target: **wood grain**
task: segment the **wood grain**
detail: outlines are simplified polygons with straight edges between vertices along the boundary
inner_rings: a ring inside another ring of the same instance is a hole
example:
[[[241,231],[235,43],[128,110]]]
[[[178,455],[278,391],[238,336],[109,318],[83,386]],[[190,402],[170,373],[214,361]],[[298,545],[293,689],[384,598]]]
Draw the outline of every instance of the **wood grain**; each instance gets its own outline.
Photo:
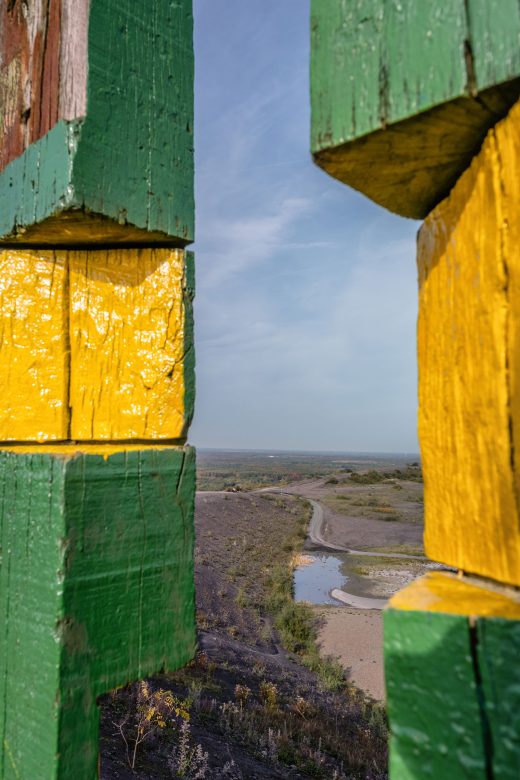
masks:
[[[72,251],[68,253],[70,302],[70,438],[83,440],[160,439],[180,439],[186,434],[185,383],[184,359],[186,350],[185,333],[186,294],[185,255],[181,250],[114,249],[91,251]]]
[[[507,780],[516,780],[520,766],[520,744],[518,738],[520,722],[520,673],[517,661],[520,650],[520,602],[512,589],[502,592],[480,580],[470,581],[437,572],[417,580],[393,597],[384,613],[385,659],[389,716],[391,723],[390,758],[390,777],[427,780],[446,778],[453,780],[485,780],[491,777]]]
[[[520,95],[520,10],[516,0],[445,0],[441,3],[374,0],[312,0],[311,84],[312,130],[311,147],[316,163],[334,177],[362,192],[380,205],[406,217],[423,218],[444,198],[477,152],[489,128],[502,118]]]
[[[22,154],[29,145],[42,137],[61,119],[73,120],[86,114],[87,34],[89,0],[33,0],[29,3],[15,1],[2,3],[0,10],[0,105],[2,109],[3,140],[0,156],[0,171],[10,162]]]
[[[66,293],[67,261],[65,256],[56,257],[52,252],[42,253],[26,250],[5,250],[0,253],[0,396],[2,400],[0,407],[0,440],[15,439],[39,441],[68,438],[69,417],[68,400],[69,372],[68,341],[68,318]]]
[[[520,106],[518,102],[507,117],[489,133],[483,148],[447,198],[430,214],[419,233],[418,258],[420,292],[418,334],[419,390],[419,432],[425,483],[425,550],[431,558],[463,570],[520,586],[520,518],[518,460],[520,416],[519,378],[520,370],[519,329],[520,255],[518,237],[519,206],[518,193]]]
[[[141,4],[133,0],[38,0],[28,5],[31,13],[25,18],[21,0],[2,6],[4,16],[0,46],[0,100],[5,141],[0,160],[0,238],[25,243],[91,243],[89,224],[104,243],[165,243],[182,247],[194,239],[193,146],[193,31],[192,0],[155,0]],[[64,217],[62,238],[55,222]],[[42,224],[48,219],[54,223],[48,229]]]
[[[194,451],[190,448],[149,448],[103,456],[88,453],[50,454],[43,451],[23,454],[0,452],[0,544],[4,553],[0,570],[0,728],[0,774],[4,780],[92,780],[96,777],[99,713],[95,698],[111,689],[164,670],[174,670],[184,665],[195,653],[193,554],[193,511],[195,476]]]
[[[193,255],[177,249],[123,249],[105,250],[3,249],[0,253],[0,390],[3,400],[0,410],[0,442],[75,441],[183,440],[193,413],[194,373],[192,309],[193,285]]]

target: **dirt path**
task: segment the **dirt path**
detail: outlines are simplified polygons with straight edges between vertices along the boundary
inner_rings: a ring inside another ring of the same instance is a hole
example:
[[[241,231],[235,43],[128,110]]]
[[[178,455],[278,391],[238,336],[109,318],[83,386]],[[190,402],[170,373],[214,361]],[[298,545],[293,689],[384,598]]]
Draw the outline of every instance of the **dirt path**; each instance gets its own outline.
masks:
[[[413,555],[401,553],[391,553],[364,551],[346,547],[331,542],[325,539],[323,535],[324,517],[324,508],[317,500],[309,498],[309,501],[313,507],[313,514],[309,528],[309,540],[318,546],[333,550],[345,552],[358,556],[383,558],[414,559],[424,561],[428,560],[423,556]]]
[[[317,499],[307,497],[313,508],[313,514],[309,525],[308,538],[314,545],[328,550],[371,558],[400,559],[409,559],[421,561],[426,563],[427,559],[423,556],[400,553],[389,553],[358,550],[340,545],[336,542],[332,542],[325,538],[325,528],[324,507]],[[335,600],[352,607],[367,610],[382,610],[386,605],[387,599],[365,597],[350,593],[340,589],[333,589],[330,594]],[[313,482],[309,483],[301,483],[297,486],[299,495],[305,495],[301,487],[315,489],[318,483]],[[273,492],[293,494],[290,488],[271,490]],[[257,492],[271,492],[269,488],[265,488]]]
[[[401,547],[405,550],[397,555],[404,555],[407,549],[417,550],[422,549],[423,526],[422,521],[410,522],[409,512],[410,502],[400,502],[399,497],[402,493],[394,491],[392,486],[382,483],[371,485],[329,486],[321,480],[310,480],[287,485],[282,488],[273,486],[256,491],[300,496],[319,504],[321,508],[320,520],[315,523],[319,531],[315,544],[330,550],[360,552],[364,554],[376,549],[384,553],[385,546],[392,551]],[[360,500],[371,498],[376,504],[392,502],[402,519],[385,522],[377,507],[373,510],[368,506],[358,511],[356,504],[349,506],[348,502],[338,511],[334,510],[329,499],[345,493]],[[422,495],[422,486],[405,482],[406,488],[405,493]],[[416,514],[422,515],[422,508],[415,502]]]
[[[394,507],[401,493],[384,484],[367,485],[335,488],[322,483],[311,482],[294,484],[284,488],[284,492],[304,497],[310,501],[315,500],[322,506],[323,516],[321,523],[321,537],[327,544],[346,549],[365,550],[369,548],[405,548],[402,553],[407,552],[406,548],[422,549],[422,539],[423,531],[422,522],[409,522],[405,519],[405,513],[396,508],[396,513],[402,515],[403,519],[395,519],[391,522],[384,522],[385,518],[377,511],[379,506],[372,510],[369,506],[361,507],[345,502],[340,511],[334,509],[330,499],[346,494],[360,501],[372,499],[376,503],[386,503],[392,501]],[[410,492],[418,487],[410,487]]]

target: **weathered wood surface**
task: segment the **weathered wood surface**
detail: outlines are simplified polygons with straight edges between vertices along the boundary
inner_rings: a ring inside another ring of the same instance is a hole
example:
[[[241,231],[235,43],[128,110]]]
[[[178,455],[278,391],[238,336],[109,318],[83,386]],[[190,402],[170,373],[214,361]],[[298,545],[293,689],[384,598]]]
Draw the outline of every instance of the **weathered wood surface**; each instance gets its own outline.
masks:
[[[3,30],[1,39],[0,104],[5,135],[1,158],[5,167],[0,176],[0,238],[38,244],[90,242],[89,225],[94,223],[98,238],[106,243],[163,241],[177,246],[193,240],[193,64],[191,0],[156,0],[152,3],[136,3],[132,0],[38,0],[28,3],[3,3]],[[55,225],[57,217],[74,212],[63,234]],[[53,217],[53,224],[47,231],[45,220]]]
[[[311,90],[312,104],[312,149],[316,162],[333,176],[349,184],[392,211],[409,217],[422,218],[446,195],[478,149],[488,129],[501,118],[520,95],[520,10],[515,0],[448,0],[440,4],[403,0],[399,3],[380,0],[312,0]]]
[[[116,452],[108,457],[89,451],[48,454],[40,447],[24,454],[0,453],[0,534],[3,556],[0,571],[0,624],[0,776],[5,780],[92,780],[97,774],[98,715],[96,697],[112,688],[166,669],[175,670],[193,657],[195,646],[193,551],[194,452],[189,448],[146,449]]]
[[[496,619],[494,620],[478,620],[478,658],[481,681],[481,689],[486,708],[487,720],[494,748],[493,767],[493,777],[502,780],[516,780],[520,775],[520,676],[519,671],[520,637],[520,618],[514,620]]]
[[[3,139],[0,156],[0,171],[23,152],[29,145],[43,136],[61,119],[72,120],[86,115],[87,35],[89,0],[6,0],[0,6],[0,99]]]
[[[151,440],[184,439],[193,412],[194,380],[192,301],[194,291],[192,254],[182,250],[160,249],[39,250],[17,248],[0,250],[0,441],[104,440],[109,441],[140,439]]]
[[[193,255],[181,248],[193,239],[193,61],[191,0],[7,0],[0,9],[0,117],[4,138],[0,151],[0,438],[0,773],[1,780],[92,780],[98,773],[98,696],[118,686],[186,663],[195,653],[193,551],[194,451],[183,444],[194,408],[194,371],[192,304],[194,290]]]
[[[518,727],[520,723],[520,674],[517,660],[520,649],[520,604],[515,593],[498,593],[481,583],[477,586],[449,575],[434,573],[416,581],[392,598],[384,616],[386,682],[391,730],[390,753],[390,777],[394,780],[437,780],[445,777],[451,780],[486,780],[490,777],[514,780],[520,775],[520,743]]]
[[[419,232],[418,259],[420,293],[418,335],[419,389],[419,433],[425,484],[425,549],[430,558],[464,570],[520,586],[520,472],[518,461],[520,442],[520,240],[519,233],[520,103],[490,132],[479,154],[457,183],[450,196],[433,211]]]

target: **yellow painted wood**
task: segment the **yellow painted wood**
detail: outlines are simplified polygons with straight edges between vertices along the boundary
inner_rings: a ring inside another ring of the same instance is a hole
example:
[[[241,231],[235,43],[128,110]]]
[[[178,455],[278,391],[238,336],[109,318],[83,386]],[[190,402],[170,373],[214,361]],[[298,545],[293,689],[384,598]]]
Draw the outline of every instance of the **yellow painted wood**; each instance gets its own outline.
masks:
[[[507,277],[507,294],[510,304],[508,310],[508,359],[507,363],[510,404],[511,411],[510,416],[511,460],[514,483],[514,492],[519,520],[517,527],[520,531],[520,337],[520,156],[520,102],[512,114],[510,122],[501,122],[496,128],[496,133],[502,177],[501,196],[504,204],[503,227],[501,232],[503,260]],[[520,584],[519,579],[515,579],[515,584]],[[519,541],[516,535],[517,546]],[[509,544],[514,540],[510,539]]]
[[[43,444],[4,444],[0,445],[0,452],[11,452],[21,455],[40,454],[44,453],[49,455],[69,457],[82,454],[87,455],[101,455],[106,459],[115,453],[126,452],[144,452],[154,450],[172,449],[172,444],[148,443],[135,443],[129,442],[113,443],[83,442],[47,442]]]
[[[68,426],[67,388],[68,384],[67,325],[68,311],[65,304],[67,256],[63,253],[57,254],[52,251],[38,251],[3,249],[0,253],[0,399],[0,439],[31,439],[37,441],[66,438]]]
[[[440,572],[431,572],[416,580],[394,595],[390,600],[387,608],[410,611],[431,612],[481,617],[499,617],[514,620],[520,620],[520,596],[514,597],[513,593],[507,594],[491,589],[483,582],[481,586],[473,584],[449,574]]]
[[[425,545],[428,556],[449,565],[511,584],[520,585],[520,525],[517,460],[520,419],[520,267],[518,175],[520,168],[520,103],[515,105],[508,116],[487,135],[482,150],[448,196],[429,216],[419,234],[418,257],[420,296],[418,334],[419,384],[419,430],[425,482]]]
[[[186,281],[185,276],[185,253],[181,249],[118,248],[107,250],[50,250],[8,249],[0,251],[0,390],[2,397],[0,416],[0,441],[107,440],[178,440],[184,437],[186,428],[184,355],[187,348],[185,328]]]
[[[70,251],[71,369],[70,403],[72,408],[71,439],[104,439],[115,440],[129,438],[149,439],[180,438],[184,433],[184,311],[183,302],[184,254],[182,250],[112,249],[107,251]]]

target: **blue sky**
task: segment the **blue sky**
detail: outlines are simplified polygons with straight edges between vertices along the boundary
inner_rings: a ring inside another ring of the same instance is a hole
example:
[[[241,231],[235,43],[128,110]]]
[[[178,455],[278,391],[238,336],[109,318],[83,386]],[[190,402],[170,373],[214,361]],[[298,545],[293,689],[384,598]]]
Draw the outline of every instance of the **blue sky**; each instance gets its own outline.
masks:
[[[309,154],[309,0],[194,0],[196,69],[196,143],[197,287],[196,307],[197,404],[190,440],[200,447],[407,452],[417,451],[415,329],[417,307],[415,241],[418,223],[391,215],[314,167]]]

